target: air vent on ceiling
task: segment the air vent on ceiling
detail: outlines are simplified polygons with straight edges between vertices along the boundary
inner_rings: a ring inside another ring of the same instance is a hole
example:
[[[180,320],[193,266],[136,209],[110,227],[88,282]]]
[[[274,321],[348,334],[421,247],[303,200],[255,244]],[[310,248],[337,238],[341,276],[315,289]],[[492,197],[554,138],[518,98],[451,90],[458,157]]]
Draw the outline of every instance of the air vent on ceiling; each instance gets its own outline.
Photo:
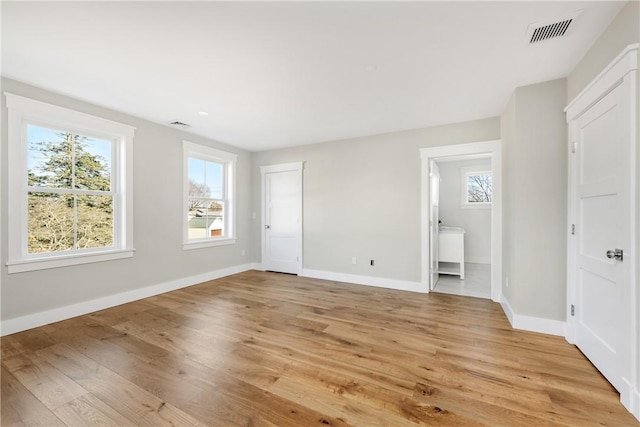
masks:
[[[561,22],[558,22],[540,27],[535,29],[528,43],[534,43],[553,38],[563,36],[566,32],[569,26],[573,20],[569,19]]]
[[[170,123],[170,125],[182,127],[190,127],[192,126],[188,124],[183,122],[178,121],[174,121]]]
[[[550,21],[539,23],[530,24],[527,33],[527,40],[529,44],[534,44],[542,41],[560,37],[566,35],[570,25],[574,22],[576,17],[582,13],[582,9],[572,13]]]

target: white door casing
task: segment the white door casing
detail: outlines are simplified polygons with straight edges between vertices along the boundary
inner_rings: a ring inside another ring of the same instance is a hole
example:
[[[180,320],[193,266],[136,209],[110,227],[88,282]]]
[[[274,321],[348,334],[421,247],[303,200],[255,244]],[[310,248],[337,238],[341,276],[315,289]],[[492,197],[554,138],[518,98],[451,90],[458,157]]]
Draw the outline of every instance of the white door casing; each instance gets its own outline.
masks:
[[[431,185],[430,192],[430,204],[431,208],[430,225],[430,246],[432,255],[430,258],[430,270],[431,275],[430,280],[430,290],[434,289],[439,277],[438,271],[439,261],[438,257],[439,251],[438,247],[439,237],[439,200],[440,178],[439,168],[435,160],[431,160],[430,165],[430,173],[429,173]]]
[[[303,162],[296,162],[261,167],[262,183],[262,263],[265,270],[296,274],[300,274],[302,270],[302,177]]]
[[[502,281],[502,165],[501,140],[488,141],[442,146],[420,149],[421,163],[421,282],[425,290],[430,291],[431,274],[430,269],[433,252],[431,245],[431,229],[429,221],[431,216],[430,197],[431,188],[430,171],[430,162],[435,159],[454,156],[462,156],[482,154],[489,154],[491,158],[493,186],[493,197],[491,213],[491,299],[496,302],[501,301]]]
[[[618,370],[617,354],[625,351],[624,325],[628,312],[623,305],[629,283],[628,279],[629,263],[608,259],[605,252],[609,249],[622,248],[629,256],[630,239],[629,221],[621,218],[621,212],[629,212],[629,170],[627,162],[629,148],[621,134],[622,119],[619,106],[622,90],[619,86],[572,123],[575,133],[575,194],[576,213],[575,218],[576,235],[572,240],[576,254],[574,314],[576,307],[575,342],[617,389],[621,388],[621,374]]]
[[[567,340],[577,345],[581,350],[620,393],[622,404],[639,417],[639,402],[634,402],[633,395],[638,393],[637,374],[638,365],[637,344],[637,300],[636,261],[638,215],[636,207],[637,181],[637,146],[636,77],[638,44],[626,49],[565,109],[569,126],[569,208],[567,316]],[[611,251],[622,250],[622,259],[616,259]]]

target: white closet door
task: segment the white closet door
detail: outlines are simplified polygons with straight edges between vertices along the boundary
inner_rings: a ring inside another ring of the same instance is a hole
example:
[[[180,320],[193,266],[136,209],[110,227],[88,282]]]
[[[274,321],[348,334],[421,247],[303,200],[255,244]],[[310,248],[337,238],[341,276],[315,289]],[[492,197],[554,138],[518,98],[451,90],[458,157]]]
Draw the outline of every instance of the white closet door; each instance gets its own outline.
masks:
[[[266,270],[296,274],[301,273],[302,265],[302,181],[301,170],[279,170],[273,165],[266,173],[263,169],[263,210],[264,214],[263,237],[263,264]]]

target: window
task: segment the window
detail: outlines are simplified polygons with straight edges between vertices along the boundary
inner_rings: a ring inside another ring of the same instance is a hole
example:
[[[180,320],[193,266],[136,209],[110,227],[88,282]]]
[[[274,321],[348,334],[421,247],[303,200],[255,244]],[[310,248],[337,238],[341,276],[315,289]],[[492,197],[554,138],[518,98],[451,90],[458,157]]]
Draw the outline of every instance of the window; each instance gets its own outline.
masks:
[[[129,257],[133,256],[132,172],[131,168],[132,146],[134,128],[97,117],[7,93],[9,136],[9,224],[9,273],[57,267]]]
[[[199,144],[183,141],[184,167],[184,249],[194,249],[204,247],[235,243],[235,202],[234,187],[236,155]]]
[[[463,207],[490,207],[492,202],[492,175],[490,171],[483,171],[475,170],[472,168],[462,168],[462,189]]]

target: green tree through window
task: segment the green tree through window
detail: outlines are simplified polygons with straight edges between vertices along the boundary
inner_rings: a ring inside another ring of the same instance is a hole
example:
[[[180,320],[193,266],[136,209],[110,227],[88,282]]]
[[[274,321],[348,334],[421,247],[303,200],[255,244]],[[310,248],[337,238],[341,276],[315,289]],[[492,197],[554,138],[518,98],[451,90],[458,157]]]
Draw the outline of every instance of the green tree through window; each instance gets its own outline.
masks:
[[[113,213],[114,198],[111,192],[111,142],[83,136],[68,132],[59,132],[32,125],[28,125],[29,168],[27,177],[28,183],[28,253],[52,252],[114,246],[114,234]]]

